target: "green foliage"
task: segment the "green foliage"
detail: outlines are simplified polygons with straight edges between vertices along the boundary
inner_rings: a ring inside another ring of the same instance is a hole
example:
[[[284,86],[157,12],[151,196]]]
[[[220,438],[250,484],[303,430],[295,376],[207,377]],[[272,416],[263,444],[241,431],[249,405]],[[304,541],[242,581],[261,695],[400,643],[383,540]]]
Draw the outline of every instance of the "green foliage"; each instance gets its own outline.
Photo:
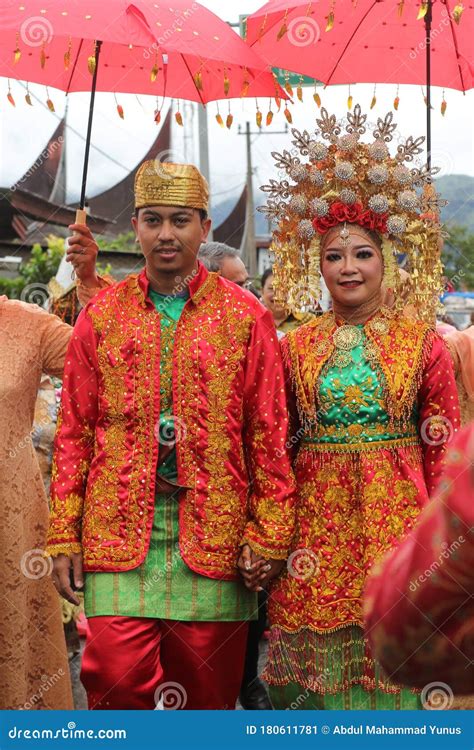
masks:
[[[64,239],[50,234],[47,238],[47,250],[43,249],[40,244],[35,244],[31,251],[31,256],[27,263],[23,264],[19,270],[19,275],[16,279],[11,279],[0,277],[0,294],[5,294],[12,299],[16,299],[20,298],[22,290],[28,285],[33,284],[47,284],[57,271],[64,253]]]
[[[136,254],[137,250],[135,240],[135,235],[133,231],[122,233],[111,239],[106,239],[99,237],[97,239],[97,243],[99,247],[99,251],[119,252]]]
[[[465,226],[469,232],[474,232],[474,177],[467,175],[447,175],[435,180],[435,186],[442,198],[448,200],[448,205],[441,210],[442,219],[447,225],[454,224],[458,226]]]
[[[65,251],[64,248],[64,239],[50,234],[47,238],[47,249],[44,251],[40,244],[36,244],[32,247],[30,260],[19,268],[19,276],[24,280],[24,284],[38,283],[47,284],[50,280],[56,274]]]
[[[442,255],[442,259],[445,266],[447,276],[454,285],[457,290],[464,288],[470,291],[474,290],[474,233],[470,231],[467,227],[455,225],[448,226],[449,237],[445,242]]]
[[[24,286],[24,281],[20,278],[12,279],[0,277],[0,295],[6,295],[10,299],[19,299],[22,290]]]
[[[47,238],[47,249],[43,249],[40,244],[36,244],[32,247],[30,259],[20,266],[18,278],[12,279],[0,277],[0,294],[5,294],[11,299],[20,299],[22,290],[28,285],[35,284],[47,285],[51,278],[55,276],[65,252],[64,245],[64,238],[49,234]],[[111,265],[97,263],[97,273],[104,275],[111,273]],[[120,243],[125,242],[126,235],[119,235],[118,239]],[[106,245],[110,247],[111,242]]]

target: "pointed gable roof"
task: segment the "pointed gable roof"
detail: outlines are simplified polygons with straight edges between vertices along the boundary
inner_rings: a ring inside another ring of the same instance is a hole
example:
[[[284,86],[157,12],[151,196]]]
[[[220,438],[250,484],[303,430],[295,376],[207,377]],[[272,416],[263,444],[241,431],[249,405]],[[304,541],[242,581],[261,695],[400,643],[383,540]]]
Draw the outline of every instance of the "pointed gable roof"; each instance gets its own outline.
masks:
[[[134,212],[134,187],[135,175],[140,165],[144,161],[155,158],[162,153],[170,153],[171,119],[171,107],[168,112],[158,135],[147,153],[126,177],[112,187],[89,200],[89,207],[92,214],[109,218],[116,223],[108,228],[115,234],[131,231],[130,219]]]
[[[244,187],[241,194],[236,204],[233,209],[227,217],[213,232],[213,240],[224,243],[236,248],[240,249],[242,245],[244,234],[246,218],[247,190],[247,186]]]
[[[46,201],[50,201],[54,191],[55,193],[55,203],[59,205],[66,203],[66,190],[65,181],[61,175],[61,169],[64,140],[65,120],[61,119],[56,129],[41,152],[30,167],[15,184],[14,188],[40,197]]]

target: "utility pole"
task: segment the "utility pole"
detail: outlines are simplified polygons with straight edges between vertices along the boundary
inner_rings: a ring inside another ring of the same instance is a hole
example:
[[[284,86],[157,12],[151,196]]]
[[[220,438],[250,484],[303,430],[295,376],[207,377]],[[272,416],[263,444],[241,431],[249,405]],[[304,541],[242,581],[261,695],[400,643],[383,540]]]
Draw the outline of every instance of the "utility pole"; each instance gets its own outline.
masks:
[[[203,174],[210,187],[209,145],[208,138],[208,116],[206,107],[202,104],[198,104],[198,123],[199,157],[199,164],[201,173]],[[208,237],[209,242],[213,240],[212,227]],[[211,211],[212,207],[211,202],[211,196],[210,194],[209,205],[209,213],[212,217]]]
[[[260,130],[253,132],[250,129],[250,122],[247,120],[244,132],[239,124],[238,131],[238,135],[245,135],[246,139],[247,167],[247,176],[246,180],[247,190],[247,199],[246,220],[243,247],[243,260],[247,268],[251,278],[255,279],[258,273],[258,263],[255,230],[255,213],[253,191],[253,174],[251,144],[251,135],[264,135],[285,134],[289,131],[286,123],[284,131],[264,131]]]

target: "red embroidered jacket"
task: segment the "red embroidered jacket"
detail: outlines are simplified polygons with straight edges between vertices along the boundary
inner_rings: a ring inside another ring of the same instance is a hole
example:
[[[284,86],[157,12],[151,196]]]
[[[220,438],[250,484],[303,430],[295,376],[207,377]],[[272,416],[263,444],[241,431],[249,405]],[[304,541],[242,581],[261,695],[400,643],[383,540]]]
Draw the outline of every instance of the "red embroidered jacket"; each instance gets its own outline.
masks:
[[[190,295],[179,321],[174,341],[172,386],[176,434],[178,481],[185,489],[179,499],[180,546],[182,557],[192,570],[211,578],[235,579],[239,545],[247,541],[256,552],[271,558],[285,559],[294,530],[294,482],[286,449],[287,417],[283,371],[273,319],[253,295],[201,266],[189,286]],[[138,567],[146,557],[153,523],[160,405],[160,328],[157,311],[148,297],[148,281],[144,271],[98,294],[78,317],[66,359],[60,418],[56,437],[52,484],[52,509],[47,551],[51,555],[83,551],[85,571],[122,571]]]
[[[438,700],[445,704],[434,707],[447,707],[453,691],[461,693],[474,692],[474,448],[474,425],[470,425],[457,435],[447,455],[445,472],[438,489],[439,494],[424,510],[414,531],[385,561],[375,567],[367,586],[364,604],[366,629],[374,653],[392,679],[404,684],[422,688],[432,683],[438,691]]]

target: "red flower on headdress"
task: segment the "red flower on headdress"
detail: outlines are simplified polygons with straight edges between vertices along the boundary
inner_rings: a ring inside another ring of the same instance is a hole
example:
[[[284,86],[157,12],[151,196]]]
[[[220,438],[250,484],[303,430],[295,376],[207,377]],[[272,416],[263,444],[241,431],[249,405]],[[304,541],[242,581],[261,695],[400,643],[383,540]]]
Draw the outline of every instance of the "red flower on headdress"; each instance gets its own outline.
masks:
[[[386,223],[389,214],[377,214],[369,209],[364,209],[361,203],[356,203],[349,205],[339,202],[334,202],[331,205],[327,214],[323,217],[316,217],[313,221],[313,226],[318,233],[323,234],[336,225],[343,222],[354,223],[366,228],[383,234],[387,232]]]

